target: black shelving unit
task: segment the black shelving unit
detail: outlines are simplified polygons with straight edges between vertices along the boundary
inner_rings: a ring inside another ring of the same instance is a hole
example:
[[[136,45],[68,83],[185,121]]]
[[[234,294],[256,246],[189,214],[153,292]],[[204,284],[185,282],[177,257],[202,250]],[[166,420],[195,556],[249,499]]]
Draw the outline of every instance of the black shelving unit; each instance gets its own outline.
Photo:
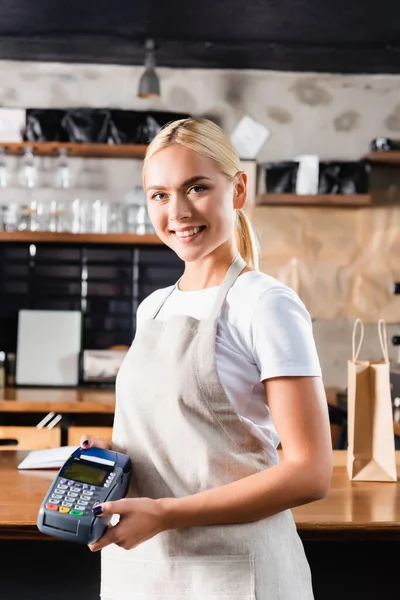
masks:
[[[183,272],[183,264],[169,248],[159,245],[123,244],[55,243],[3,242],[0,246],[0,350],[15,352],[17,343],[18,311],[22,309],[81,310],[83,314],[82,349],[102,349],[117,345],[130,345],[135,333],[137,307],[142,300],[156,289],[173,284]]]

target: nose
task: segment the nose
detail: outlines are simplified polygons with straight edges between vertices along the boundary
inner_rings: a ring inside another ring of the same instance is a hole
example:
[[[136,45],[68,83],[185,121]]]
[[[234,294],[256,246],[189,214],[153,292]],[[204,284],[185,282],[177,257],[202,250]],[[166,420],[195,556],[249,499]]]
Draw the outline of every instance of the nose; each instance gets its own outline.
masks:
[[[190,203],[187,199],[185,195],[177,193],[171,195],[168,206],[169,217],[170,221],[181,221],[190,218],[192,213]]]

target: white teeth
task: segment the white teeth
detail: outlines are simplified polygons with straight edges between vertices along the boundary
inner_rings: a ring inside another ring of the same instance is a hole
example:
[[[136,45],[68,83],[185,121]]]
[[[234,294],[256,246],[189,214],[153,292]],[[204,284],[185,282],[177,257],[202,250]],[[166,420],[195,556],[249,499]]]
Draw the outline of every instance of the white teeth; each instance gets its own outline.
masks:
[[[183,231],[182,232],[176,231],[175,233],[177,237],[188,237],[196,234],[200,231],[200,227],[199,227],[192,228],[194,229]]]

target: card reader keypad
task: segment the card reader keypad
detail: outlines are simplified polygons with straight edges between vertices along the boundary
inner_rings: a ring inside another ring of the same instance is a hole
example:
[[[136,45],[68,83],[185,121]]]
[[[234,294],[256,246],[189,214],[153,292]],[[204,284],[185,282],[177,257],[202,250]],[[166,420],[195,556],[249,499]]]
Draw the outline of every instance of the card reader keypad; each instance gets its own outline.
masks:
[[[117,474],[112,472],[108,476],[103,486],[99,487],[70,480],[65,479],[61,479],[52,493],[46,505],[47,509],[75,516],[84,516],[90,512],[94,505],[98,503],[99,493],[103,488],[109,488]]]

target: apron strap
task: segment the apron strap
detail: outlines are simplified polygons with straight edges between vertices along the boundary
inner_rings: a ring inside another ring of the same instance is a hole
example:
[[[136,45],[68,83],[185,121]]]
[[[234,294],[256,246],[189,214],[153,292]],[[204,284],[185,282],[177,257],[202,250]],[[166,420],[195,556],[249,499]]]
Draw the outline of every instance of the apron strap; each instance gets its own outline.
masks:
[[[246,266],[246,263],[239,253],[238,253],[233,261],[230,266],[218,291],[217,297],[209,318],[207,320],[213,321],[217,320],[223,304],[230,289],[240,274]]]
[[[170,290],[162,301],[161,303],[155,310],[150,318],[151,320],[155,320],[160,311],[164,305],[166,301],[176,288],[179,282],[179,279],[178,282],[174,285],[173,285],[171,290]]]
[[[239,253],[237,254],[234,260],[231,264],[219,289],[216,300],[210,315],[207,320],[215,321],[217,319],[228,292],[240,274],[246,266],[246,263]],[[151,319],[155,320],[166,301],[176,288],[179,283],[179,280],[172,288],[153,313]]]

